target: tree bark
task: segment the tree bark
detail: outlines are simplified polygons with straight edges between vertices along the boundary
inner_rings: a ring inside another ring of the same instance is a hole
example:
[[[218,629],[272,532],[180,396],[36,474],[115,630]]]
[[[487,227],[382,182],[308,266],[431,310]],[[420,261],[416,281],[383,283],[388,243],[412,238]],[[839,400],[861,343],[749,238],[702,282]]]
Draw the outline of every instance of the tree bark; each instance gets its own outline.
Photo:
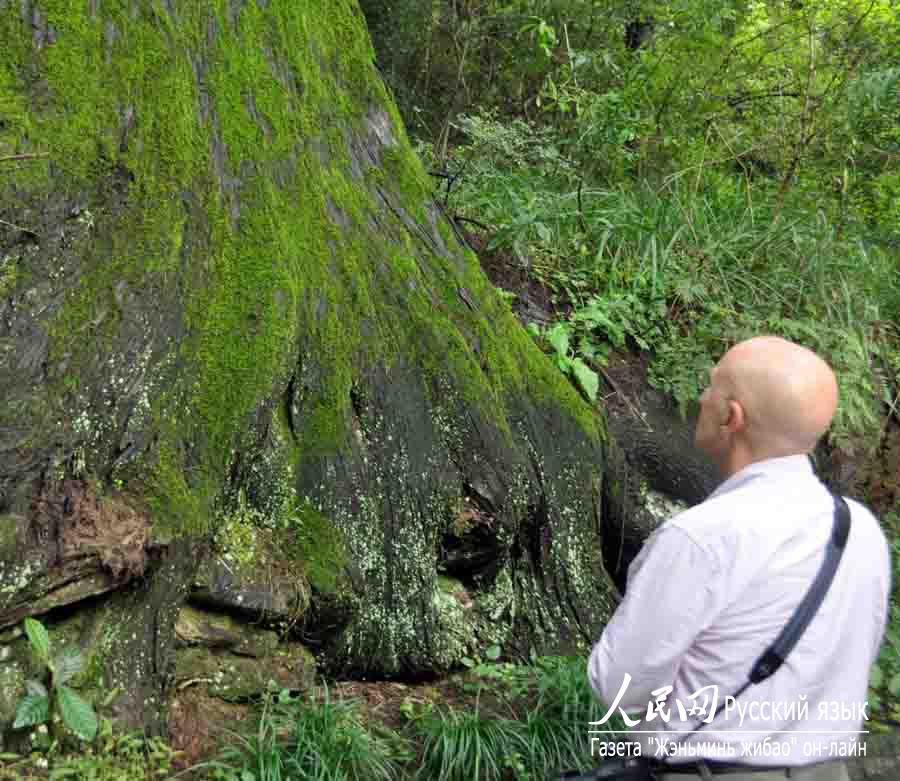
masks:
[[[187,0],[57,3],[0,1],[0,158],[33,156],[26,165],[0,169],[0,514],[28,520],[43,545],[58,545],[58,530],[43,525],[35,507],[76,480],[150,518],[146,568],[108,603],[100,620],[106,685],[121,689],[115,707],[131,723],[160,728],[171,669],[175,614],[195,573],[197,547],[217,536],[236,496],[246,497],[257,521],[276,523],[298,547],[297,574],[315,581],[317,534],[342,540],[333,578],[318,576],[317,597],[342,617],[320,638],[335,669],[379,675],[427,674],[449,668],[464,655],[498,642],[509,653],[583,648],[595,639],[613,603],[600,552],[606,435],[602,422],[533,344],[431,200],[431,183],[411,150],[393,104],[373,66],[371,48],[356,0]],[[457,573],[470,597],[449,608],[437,585],[461,545],[489,550]],[[25,591],[37,574],[1,567],[3,593]]]

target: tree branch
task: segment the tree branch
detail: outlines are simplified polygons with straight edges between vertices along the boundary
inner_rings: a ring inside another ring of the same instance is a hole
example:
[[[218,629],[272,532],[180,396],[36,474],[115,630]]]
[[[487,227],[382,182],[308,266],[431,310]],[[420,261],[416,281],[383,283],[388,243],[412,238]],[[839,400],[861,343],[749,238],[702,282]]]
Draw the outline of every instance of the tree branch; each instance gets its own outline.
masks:
[[[24,154],[20,154],[0,157],[0,162],[30,160],[48,157],[48,153],[26,153]]]
[[[491,227],[477,220],[459,215],[454,215],[451,219],[457,222],[466,222],[475,225],[483,230],[490,232],[492,229]]]
[[[4,220],[0,219],[0,223],[14,229],[28,234],[34,237],[37,237],[37,233],[32,230],[9,222]]]

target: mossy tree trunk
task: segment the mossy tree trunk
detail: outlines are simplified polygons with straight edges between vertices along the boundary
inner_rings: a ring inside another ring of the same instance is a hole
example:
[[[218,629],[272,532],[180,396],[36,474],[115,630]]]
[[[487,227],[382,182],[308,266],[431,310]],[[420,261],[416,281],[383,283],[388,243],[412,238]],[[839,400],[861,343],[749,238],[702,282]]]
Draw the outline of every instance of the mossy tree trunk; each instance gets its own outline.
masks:
[[[121,686],[133,721],[157,720],[170,659],[174,614],[198,558],[184,553],[215,535],[226,497],[239,495],[297,544],[298,571],[311,580],[322,606],[334,599],[346,608],[336,631],[322,634],[335,667],[384,676],[439,671],[490,643],[524,652],[583,646],[595,637],[612,604],[599,553],[606,435],[594,414],[526,335],[430,199],[431,183],[410,148],[392,102],[372,65],[372,52],[356,0],[0,0],[0,467],[0,515],[32,518],[31,540],[51,545],[54,532],[34,510],[67,481],[81,480],[150,514],[154,534],[147,572],[114,600],[103,630],[107,686]],[[0,561],[0,594],[14,592],[29,573]],[[458,585],[442,590],[439,572]]]

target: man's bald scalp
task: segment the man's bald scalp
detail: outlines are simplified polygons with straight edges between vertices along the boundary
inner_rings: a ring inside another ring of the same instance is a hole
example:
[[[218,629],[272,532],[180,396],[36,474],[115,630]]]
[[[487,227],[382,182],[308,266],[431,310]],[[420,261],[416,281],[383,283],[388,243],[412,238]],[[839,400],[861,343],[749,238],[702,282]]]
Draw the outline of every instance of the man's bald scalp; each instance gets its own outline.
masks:
[[[743,407],[746,420],[746,435],[752,447],[760,456],[771,457],[810,452],[827,429],[835,413],[838,397],[837,381],[833,372],[826,362],[809,349],[775,336],[761,336],[740,343],[727,352],[717,367],[718,377],[729,396]]]

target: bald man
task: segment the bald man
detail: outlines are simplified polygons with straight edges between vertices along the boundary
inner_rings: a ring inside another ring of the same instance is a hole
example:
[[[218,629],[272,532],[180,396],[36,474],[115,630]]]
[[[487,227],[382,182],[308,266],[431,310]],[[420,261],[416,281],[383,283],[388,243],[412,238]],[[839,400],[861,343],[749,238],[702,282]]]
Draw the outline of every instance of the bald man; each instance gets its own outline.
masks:
[[[847,781],[844,757],[858,753],[864,738],[868,678],[885,630],[890,584],[889,548],[877,521],[866,508],[850,500],[851,528],[844,554],[824,602],[779,671],[729,704],[723,701],[743,686],[754,663],[787,624],[820,568],[832,529],[835,499],[814,474],[808,455],[831,423],[838,403],[838,386],[831,368],[812,351],[780,338],[765,335],[737,344],[719,361],[702,396],[694,443],[720,467],[724,481],[705,502],[668,520],[649,539],[628,570],[627,593],[591,654],[587,672],[594,691],[611,709],[629,715],[644,753],[665,761],[657,776],[664,781],[682,781],[719,776],[730,781]],[[710,723],[696,735],[688,732],[712,716]]]

